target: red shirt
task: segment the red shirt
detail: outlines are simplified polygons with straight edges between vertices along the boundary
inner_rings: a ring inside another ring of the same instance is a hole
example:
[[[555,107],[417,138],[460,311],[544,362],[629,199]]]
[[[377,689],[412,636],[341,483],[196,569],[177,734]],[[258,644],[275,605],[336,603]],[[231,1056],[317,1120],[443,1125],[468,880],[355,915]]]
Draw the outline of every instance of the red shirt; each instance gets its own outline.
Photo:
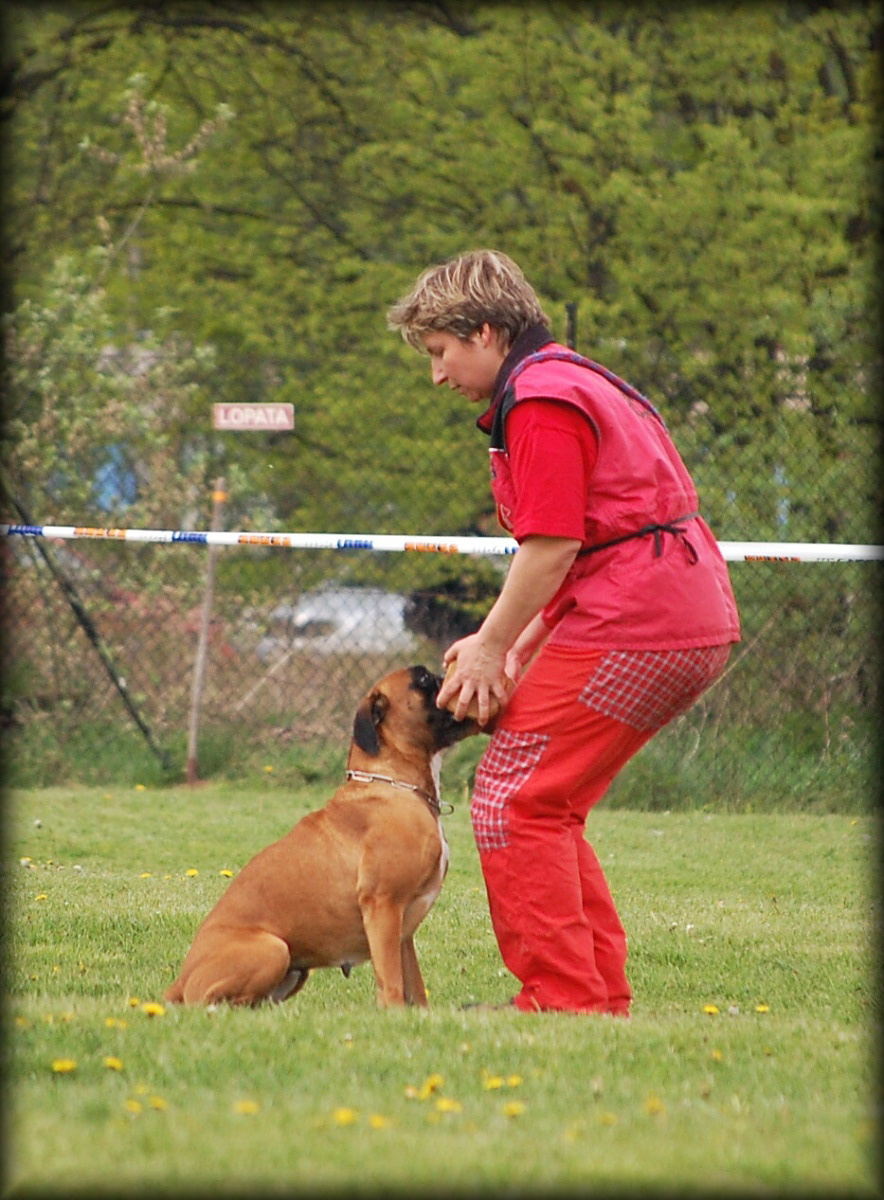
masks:
[[[586,501],[590,479],[598,453],[597,437],[587,418],[574,406],[553,400],[531,399],[515,405],[507,417],[506,432],[510,463],[517,500],[513,518],[513,537],[520,542],[529,535],[564,537],[582,541],[584,537]]]

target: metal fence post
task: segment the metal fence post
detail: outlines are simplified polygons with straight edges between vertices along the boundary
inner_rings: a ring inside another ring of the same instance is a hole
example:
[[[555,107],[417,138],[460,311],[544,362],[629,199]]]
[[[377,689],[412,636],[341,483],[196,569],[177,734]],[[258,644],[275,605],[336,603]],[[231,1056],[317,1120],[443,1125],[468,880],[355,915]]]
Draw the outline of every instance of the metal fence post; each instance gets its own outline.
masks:
[[[217,547],[210,545],[207,549],[206,576],[198,642],[193,672],[186,769],[187,784],[194,785],[199,783],[197,753],[200,710],[204,684],[213,603]],[[211,531],[218,531],[222,528],[224,505],[227,498],[225,480],[220,476],[214,483]]]

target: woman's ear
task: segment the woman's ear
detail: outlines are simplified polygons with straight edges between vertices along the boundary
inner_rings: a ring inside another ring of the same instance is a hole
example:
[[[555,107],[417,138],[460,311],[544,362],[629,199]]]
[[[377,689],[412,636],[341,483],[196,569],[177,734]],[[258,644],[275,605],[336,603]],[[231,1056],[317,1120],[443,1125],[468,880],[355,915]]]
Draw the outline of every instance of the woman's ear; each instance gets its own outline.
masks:
[[[505,357],[509,349],[509,343],[501,330],[485,321],[475,332],[478,344],[484,349],[494,349]]]

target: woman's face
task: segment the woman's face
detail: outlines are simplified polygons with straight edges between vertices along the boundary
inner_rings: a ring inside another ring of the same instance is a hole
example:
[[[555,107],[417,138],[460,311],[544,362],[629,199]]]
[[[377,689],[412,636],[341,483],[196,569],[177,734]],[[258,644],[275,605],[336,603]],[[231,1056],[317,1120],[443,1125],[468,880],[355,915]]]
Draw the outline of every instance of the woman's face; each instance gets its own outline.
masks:
[[[430,356],[433,384],[440,385],[445,383],[475,404],[491,397],[495,381],[506,352],[502,346],[498,332],[489,325],[485,324],[464,340],[449,332],[433,331],[422,335],[422,341]]]

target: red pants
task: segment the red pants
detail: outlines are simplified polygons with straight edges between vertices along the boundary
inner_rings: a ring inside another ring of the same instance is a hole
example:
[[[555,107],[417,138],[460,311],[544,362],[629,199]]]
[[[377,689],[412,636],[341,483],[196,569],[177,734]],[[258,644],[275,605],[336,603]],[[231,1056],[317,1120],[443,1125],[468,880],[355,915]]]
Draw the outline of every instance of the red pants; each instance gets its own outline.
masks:
[[[682,712],[723,672],[730,646],[673,651],[590,651],[547,645],[533,663],[504,712],[477,771],[471,813],[495,933],[504,963],[523,985],[514,1002],[524,1011],[559,1010],[627,1015],[632,994],[626,975],[627,939],[599,861],[584,835],[585,819],[622,767],[663,725]]]

